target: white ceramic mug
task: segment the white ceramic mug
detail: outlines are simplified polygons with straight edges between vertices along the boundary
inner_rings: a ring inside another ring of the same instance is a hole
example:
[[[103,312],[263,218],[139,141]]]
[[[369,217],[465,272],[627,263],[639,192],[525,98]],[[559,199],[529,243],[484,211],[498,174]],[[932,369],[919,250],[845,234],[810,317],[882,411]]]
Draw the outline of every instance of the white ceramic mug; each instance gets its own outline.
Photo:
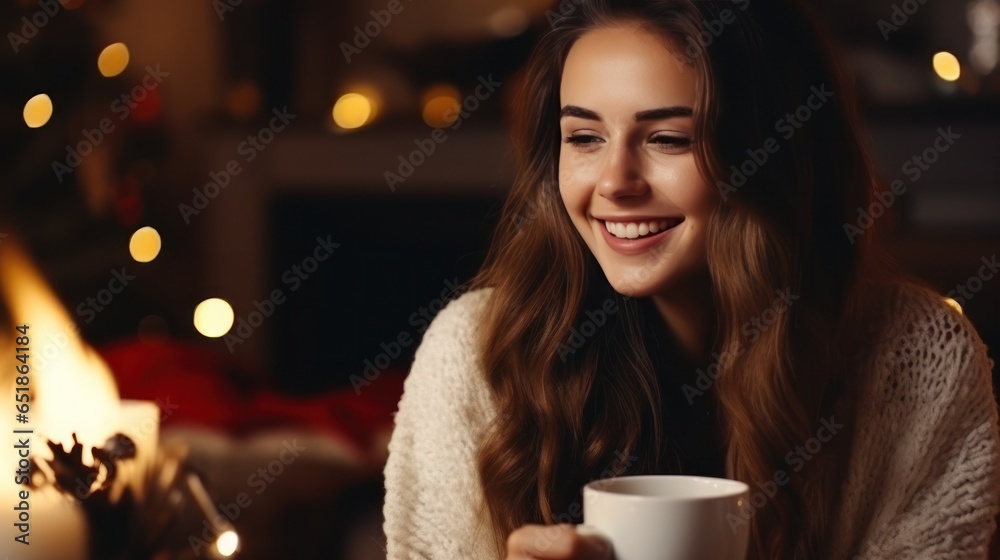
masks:
[[[749,487],[741,482],[727,479],[691,476],[654,475],[650,476],[629,476],[592,481],[583,487],[584,523],[576,528],[580,534],[602,536],[613,544],[615,560],[745,560],[748,543],[747,523],[733,523],[734,518],[741,521],[740,510],[749,494]]]

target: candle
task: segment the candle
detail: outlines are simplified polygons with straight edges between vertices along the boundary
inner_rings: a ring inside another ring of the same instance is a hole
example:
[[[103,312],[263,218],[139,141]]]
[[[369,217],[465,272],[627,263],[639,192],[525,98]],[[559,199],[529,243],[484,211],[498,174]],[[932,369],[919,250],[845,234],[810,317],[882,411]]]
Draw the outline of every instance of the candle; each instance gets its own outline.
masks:
[[[12,324],[0,328],[0,400],[9,404],[9,413],[0,414],[0,514],[0,550],[13,552],[14,557],[28,559],[85,560],[88,547],[87,518],[73,496],[85,497],[93,483],[104,479],[77,480],[68,497],[51,486],[30,489],[25,478],[15,476],[29,454],[45,471],[52,454],[46,444],[49,439],[70,449],[74,434],[82,446],[82,463],[93,465],[92,447],[104,447],[106,440],[117,432],[127,435],[137,445],[135,458],[117,463],[117,477],[112,489],[113,500],[129,487],[138,499],[144,495],[143,484],[155,461],[159,425],[159,409],[153,402],[125,401],[119,405],[119,394],[110,369],[95,351],[83,342],[75,324],[17,242],[9,238],[0,245],[0,299]],[[15,411],[15,402],[24,408]]]
[[[118,462],[120,482],[115,484],[123,484],[132,490],[137,499],[145,498],[145,481],[148,480],[154,468],[158,443],[159,421],[159,408],[153,401],[122,400],[119,410],[118,432],[128,436],[136,445],[136,457],[130,461]]]

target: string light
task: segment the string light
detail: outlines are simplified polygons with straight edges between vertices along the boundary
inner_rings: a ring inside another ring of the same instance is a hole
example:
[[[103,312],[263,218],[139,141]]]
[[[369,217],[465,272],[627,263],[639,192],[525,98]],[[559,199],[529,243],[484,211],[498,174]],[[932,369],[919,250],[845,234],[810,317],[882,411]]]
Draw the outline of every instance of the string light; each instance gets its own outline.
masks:
[[[216,338],[224,336],[232,327],[234,320],[234,313],[230,304],[221,298],[212,298],[201,302],[194,310],[194,326],[199,333],[208,338]]]
[[[422,94],[423,120],[428,126],[439,128],[451,125],[457,120],[460,110],[459,91],[453,86],[446,84],[439,84],[429,88]]]
[[[36,95],[27,101],[23,110],[23,118],[28,127],[33,128],[38,128],[46,124],[50,119],[53,113],[53,104],[51,98],[45,93]]]
[[[103,49],[98,58],[97,66],[100,72],[104,77],[113,77],[122,73],[128,65],[130,58],[130,54],[127,46],[123,43],[119,42],[110,45]]]
[[[140,263],[145,263],[150,262],[156,258],[161,250],[162,244],[159,233],[152,227],[147,226],[139,229],[132,235],[129,245],[129,250],[133,259]]]
[[[216,542],[216,548],[219,554],[224,557],[230,557],[235,553],[239,545],[239,537],[234,531],[229,530],[220,534]]]
[[[370,99],[366,96],[360,93],[352,93],[345,94],[338,99],[335,104],[332,111],[332,116],[336,125],[344,129],[356,129],[362,127],[370,121],[373,115],[373,105]]]
[[[942,51],[937,53],[933,56],[932,63],[934,70],[941,79],[948,81],[957,81],[961,74],[961,66],[957,58],[951,53],[946,51]]]

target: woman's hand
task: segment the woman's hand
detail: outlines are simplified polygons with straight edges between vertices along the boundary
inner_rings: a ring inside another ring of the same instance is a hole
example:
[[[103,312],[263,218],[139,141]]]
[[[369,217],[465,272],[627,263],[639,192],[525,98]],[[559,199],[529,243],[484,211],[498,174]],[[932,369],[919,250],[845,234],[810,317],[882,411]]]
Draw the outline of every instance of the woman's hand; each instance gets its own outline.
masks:
[[[564,560],[611,560],[612,552],[610,544],[600,537],[579,535],[572,524],[560,524],[558,525],[525,525],[513,531],[507,539],[507,560],[559,559]]]

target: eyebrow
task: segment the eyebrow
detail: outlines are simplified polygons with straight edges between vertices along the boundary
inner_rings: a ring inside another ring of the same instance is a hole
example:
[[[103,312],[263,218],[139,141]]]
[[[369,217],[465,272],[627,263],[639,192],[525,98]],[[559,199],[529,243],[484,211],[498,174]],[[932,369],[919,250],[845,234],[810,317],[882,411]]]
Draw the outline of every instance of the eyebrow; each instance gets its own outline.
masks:
[[[685,106],[670,106],[636,112],[633,117],[636,122],[650,120],[654,120],[667,119],[679,117],[688,117],[692,116],[692,108]],[[573,105],[568,105],[563,107],[560,113],[560,119],[567,116],[576,117],[591,120],[602,121],[600,115],[594,111]]]

